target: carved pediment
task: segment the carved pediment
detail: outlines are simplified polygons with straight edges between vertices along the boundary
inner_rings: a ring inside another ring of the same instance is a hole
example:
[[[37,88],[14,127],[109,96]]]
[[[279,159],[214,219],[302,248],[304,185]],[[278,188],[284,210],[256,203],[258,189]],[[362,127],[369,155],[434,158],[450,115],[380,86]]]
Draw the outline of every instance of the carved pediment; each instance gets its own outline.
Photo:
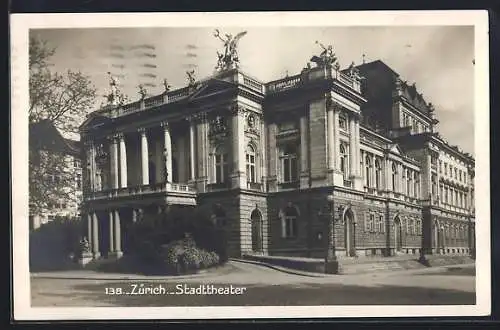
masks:
[[[80,125],[80,129],[83,130],[90,130],[106,124],[112,121],[111,120],[110,118],[104,115],[96,113],[92,113],[94,114],[89,115],[87,119]]]
[[[227,91],[236,87],[236,85],[232,83],[217,79],[211,79],[201,84],[193,91],[193,93],[188,97],[188,101],[194,101],[208,97],[217,95]]]

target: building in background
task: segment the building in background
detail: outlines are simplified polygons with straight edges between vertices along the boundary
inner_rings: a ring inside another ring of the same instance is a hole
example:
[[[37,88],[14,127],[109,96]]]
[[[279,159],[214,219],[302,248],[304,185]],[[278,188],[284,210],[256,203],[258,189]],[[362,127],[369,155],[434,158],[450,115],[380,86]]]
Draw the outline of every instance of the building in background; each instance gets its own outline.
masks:
[[[79,141],[64,138],[50,120],[44,120],[30,125],[29,131],[30,154],[31,160],[36,169],[32,174],[38,175],[36,181],[40,186],[38,191],[49,196],[44,206],[35,214],[29,214],[30,230],[34,230],[38,228],[42,225],[58,218],[79,218],[80,214],[80,206],[82,199],[82,184],[81,147]],[[54,198],[54,191],[58,190],[57,197]],[[50,159],[55,160],[57,164],[51,163]]]
[[[375,255],[393,256],[399,254],[468,254],[474,249],[474,159],[446,142],[437,134],[433,108],[413,86],[403,82],[398,74],[380,60],[342,70],[338,66],[326,65],[314,56],[316,65],[306,67],[299,73],[279,80],[263,83],[234,67],[222,70],[213,76],[185,87],[121,106],[107,107],[92,113],[81,127],[82,140],[85,145],[84,212],[94,256],[119,256],[127,251],[126,232],[129,224],[136,221],[139,212],[161,213],[167,205],[197,205],[212,213],[229,235],[229,250],[232,257],[255,253],[262,254],[313,257],[324,257],[326,241],[332,239],[338,256],[344,258]]]

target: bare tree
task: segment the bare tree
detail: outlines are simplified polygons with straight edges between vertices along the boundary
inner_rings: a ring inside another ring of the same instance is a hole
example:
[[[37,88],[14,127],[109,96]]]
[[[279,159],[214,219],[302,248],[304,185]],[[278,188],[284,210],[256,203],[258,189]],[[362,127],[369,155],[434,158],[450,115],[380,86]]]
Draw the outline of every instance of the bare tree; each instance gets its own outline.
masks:
[[[29,152],[29,191],[30,215],[38,215],[43,210],[62,203],[72,203],[75,196],[75,191],[81,189],[81,183],[78,182],[81,169],[73,169],[73,157],[68,157],[65,149],[67,145],[65,139],[58,134],[50,137],[56,141],[47,141],[43,132],[32,136],[31,127],[56,127],[60,133],[78,133],[78,127],[95,105],[96,91],[89,78],[80,72],[69,70],[64,73],[54,72],[50,59],[55,54],[56,50],[48,46],[46,42],[30,36],[29,51],[29,91],[30,95],[29,110],[30,135]],[[39,136],[45,137],[41,140]]]
[[[86,115],[95,105],[96,93],[96,89],[91,83],[89,77],[78,71],[68,70],[63,74],[51,70],[50,58],[54,55],[56,50],[48,46],[46,42],[31,36],[29,47],[29,91],[30,95],[29,112],[29,120],[31,124],[43,120],[50,120],[57,128],[63,132],[77,133],[79,125]]]

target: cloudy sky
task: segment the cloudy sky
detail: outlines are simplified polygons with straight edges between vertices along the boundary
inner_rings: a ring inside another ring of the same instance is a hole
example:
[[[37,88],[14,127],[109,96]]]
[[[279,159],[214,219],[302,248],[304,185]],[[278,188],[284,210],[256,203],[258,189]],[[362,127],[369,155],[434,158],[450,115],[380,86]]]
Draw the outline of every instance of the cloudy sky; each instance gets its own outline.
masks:
[[[239,54],[242,70],[263,81],[267,81],[298,73],[312,56],[320,51],[317,40],[325,44],[332,44],[342,67],[346,67],[353,61],[360,65],[364,53],[366,62],[381,59],[410,83],[414,82],[427,101],[435,104],[441,134],[451,143],[459,145],[466,152],[474,153],[474,67],[472,61],[474,57],[474,27],[440,26],[378,27],[257,27],[223,28],[220,32],[236,34],[241,31],[249,32],[239,42]],[[113,44],[128,48],[140,45],[153,46],[155,57],[148,57],[146,62],[156,65],[155,69],[157,90],[149,89],[151,93],[161,92],[164,77],[174,89],[187,84],[186,71],[195,67],[197,78],[203,78],[212,74],[216,61],[216,51],[222,49],[221,41],[213,36],[214,28],[124,28],[120,29],[77,29],[31,30],[32,34],[44,39],[57,50],[52,60],[55,70],[64,71],[68,69],[79,70],[89,75],[101,95],[107,92],[108,79],[106,74],[119,59],[110,57],[110,49]],[[133,100],[138,99],[137,88],[142,60],[131,58],[131,52],[124,54],[124,73],[123,91]]]

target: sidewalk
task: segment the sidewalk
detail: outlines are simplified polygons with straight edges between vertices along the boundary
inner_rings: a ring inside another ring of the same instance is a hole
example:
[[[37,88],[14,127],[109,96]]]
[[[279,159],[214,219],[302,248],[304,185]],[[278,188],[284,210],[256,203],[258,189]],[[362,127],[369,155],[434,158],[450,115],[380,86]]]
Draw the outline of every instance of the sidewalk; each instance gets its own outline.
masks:
[[[450,265],[417,269],[397,270],[344,275],[317,273],[301,271],[265,263],[261,262],[237,259],[231,259],[225,266],[210,270],[203,270],[196,274],[186,275],[146,275],[136,274],[108,273],[86,270],[78,270],[30,273],[31,277],[35,278],[52,279],[98,280],[113,281],[123,281],[127,280],[160,281],[204,278],[230,274],[237,271],[233,266],[239,264],[249,264],[272,269],[278,272],[299,276],[310,278],[335,278],[340,279],[370,277],[385,277],[401,275],[413,275],[435,273],[439,273],[446,269],[455,267],[468,268],[474,267],[476,263]]]
[[[93,271],[91,270],[74,270],[62,271],[40,272],[29,273],[32,278],[55,279],[64,279],[87,280],[115,280],[119,281],[128,280],[142,280],[153,281],[178,280],[185,279],[202,278],[219,274],[226,274],[230,272],[230,264],[214,269],[206,270],[202,270],[195,274],[183,275],[154,275],[132,274],[117,273]]]

